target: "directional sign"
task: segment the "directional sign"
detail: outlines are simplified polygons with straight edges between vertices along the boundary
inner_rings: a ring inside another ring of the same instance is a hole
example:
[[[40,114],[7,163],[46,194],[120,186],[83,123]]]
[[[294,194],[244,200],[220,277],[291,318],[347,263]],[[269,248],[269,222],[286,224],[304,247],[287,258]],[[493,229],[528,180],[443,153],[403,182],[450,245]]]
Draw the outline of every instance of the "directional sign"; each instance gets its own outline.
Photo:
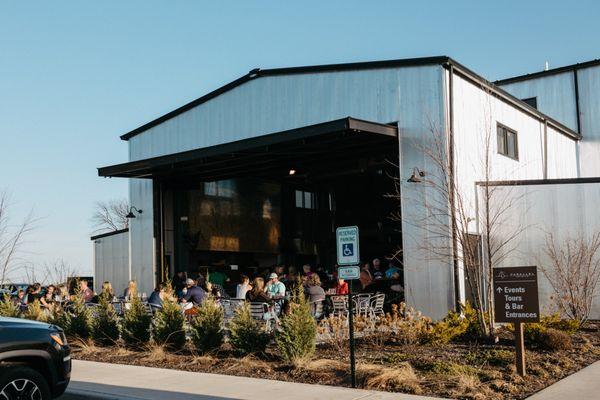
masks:
[[[360,275],[360,270],[359,266],[349,266],[345,267],[339,267],[338,270],[338,278],[342,279],[347,280],[359,279]]]
[[[539,322],[540,317],[539,312],[537,270],[535,266],[522,267],[494,268],[493,273],[494,302],[495,322]]]
[[[340,227],[336,229],[337,257],[338,265],[358,265],[360,261],[359,254],[359,232],[358,227],[354,226],[348,227]]]

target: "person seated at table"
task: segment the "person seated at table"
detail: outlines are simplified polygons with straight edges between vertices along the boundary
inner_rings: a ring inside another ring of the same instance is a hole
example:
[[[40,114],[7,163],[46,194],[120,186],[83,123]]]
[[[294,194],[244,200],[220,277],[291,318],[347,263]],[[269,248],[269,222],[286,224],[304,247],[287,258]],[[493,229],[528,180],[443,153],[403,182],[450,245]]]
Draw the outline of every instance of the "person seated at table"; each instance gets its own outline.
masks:
[[[60,284],[57,289],[57,292],[55,297],[57,302],[63,303],[66,302],[70,301],[70,296],[67,285],[63,284]]]
[[[208,296],[206,291],[202,287],[198,286],[196,282],[192,279],[188,278],[186,282],[187,291],[181,301],[184,304],[191,304],[198,305],[202,303]]]
[[[390,289],[395,292],[400,293],[404,292],[404,289],[402,285],[400,274],[397,272],[392,275],[391,285],[390,283]]]
[[[223,272],[218,268],[216,267],[212,267],[208,276],[208,280],[210,283],[220,285],[218,286],[223,287],[226,283],[230,281],[230,278]]]
[[[184,271],[178,271],[174,276],[172,280],[172,284],[175,291],[176,295],[179,299],[183,297],[183,290],[186,286],[186,275]]]
[[[274,300],[278,300],[284,297],[286,292],[286,288],[284,284],[280,282],[277,273],[271,273],[269,276],[269,280],[266,286],[266,292],[269,297]]]
[[[165,285],[163,284],[158,284],[154,290],[151,294],[148,300],[149,305],[158,306],[162,307],[163,300],[165,296]]]
[[[400,273],[400,269],[396,266],[394,260],[390,261],[388,268],[385,272],[386,278],[391,279],[395,273]]]
[[[372,272],[373,279],[382,279],[386,276],[382,268],[380,259],[379,258],[375,258],[372,262],[373,268],[373,274]]]
[[[53,304],[55,300],[54,296],[55,290],[55,286],[53,285],[49,285],[46,289],[45,293],[41,296],[39,300],[43,307],[49,307]]]
[[[127,287],[124,292],[124,296],[126,301],[130,301],[133,296],[137,295],[137,284],[135,280],[130,280]]]
[[[94,293],[91,288],[88,287],[88,283],[87,280],[83,279],[79,281],[79,296],[81,296],[86,303],[92,302],[92,301],[94,297]]]
[[[338,278],[333,288],[335,290],[335,294],[338,295],[347,295],[349,291],[348,283],[343,279],[342,278]]]
[[[305,264],[302,268],[303,269],[302,274],[302,278],[305,283],[309,277],[310,278],[314,273],[311,271],[311,267],[309,264]]]
[[[236,290],[236,299],[244,299],[246,298],[246,294],[248,291],[252,289],[252,285],[250,285],[250,281],[249,277],[245,275],[241,275],[240,278],[240,283],[237,285]]]
[[[18,305],[24,305],[26,301],[25,291],[21,289],[19,289],[16,296],[12,298],[13,302],[13,304]]]
[[[319,302],[325,300],[325,291],[321,286],[321,282],[319,277],[317,274],[313,274],[308,278],[307,285],[305,292],[309,302],[314,303]]]
[[[372,275],[370,271],[370,266],[368,262],[367,262],[362,265],[362,266],[359,278],[361,284],[361,288],[364,290],[368,285],[370,285],[373,280]]]
[[[262,302],[269,303],[272,301],[264,290],[264,286],[265,287],[263,278],[258,277],[253,280],[252,289],[246,293],[246,300],[253,302]]]
[[[102,285],[102,289],[100,294],[98,295],[99,299],[103,299],[109,302],[111,302],[115,296],[114,291],[110,282],[108,281],[104,281]]]

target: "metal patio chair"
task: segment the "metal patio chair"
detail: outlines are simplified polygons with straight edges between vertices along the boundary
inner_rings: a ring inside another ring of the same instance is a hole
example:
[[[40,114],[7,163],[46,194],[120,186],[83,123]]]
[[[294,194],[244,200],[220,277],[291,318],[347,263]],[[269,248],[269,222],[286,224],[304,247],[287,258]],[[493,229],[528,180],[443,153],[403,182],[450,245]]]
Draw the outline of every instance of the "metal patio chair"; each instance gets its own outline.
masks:
[[[372,318],[385,315],[384,308],[385,298],[385,294],[381,293],[377,293],[371,297],[369,307],[369,311]]]
[[[311,312],[312,316],[318,321],[319,320],[324,316],[324,311],[323,313],[324,307],[324,300],[320,300],[318,301],[310,302]]]
[[[251,316],[256,320],[265,325],[265,330],[270,333],[277,321],[274,314],[269,311],[270,306],[266,303],[260,302],[250,302],[250,308]]]
[[[353,296],[354,308],[354,314],[358,316],[363,316],[367,319],[370,315],[370,306],[371,294],[358,294]]]
[[[348,304],[346,295],[337,295],[335,296],[331,296],[332,308],[332,314],[335,316],[341,316],[348,317]]]

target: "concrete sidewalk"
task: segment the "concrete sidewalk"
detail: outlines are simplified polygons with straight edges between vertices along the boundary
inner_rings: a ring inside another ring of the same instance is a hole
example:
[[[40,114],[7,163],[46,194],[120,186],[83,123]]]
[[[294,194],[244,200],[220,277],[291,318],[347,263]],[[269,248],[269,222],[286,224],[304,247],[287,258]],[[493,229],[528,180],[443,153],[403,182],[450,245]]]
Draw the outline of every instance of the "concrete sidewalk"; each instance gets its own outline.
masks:
[[[566,399],[579,400],[591,400],[600,399],[600,361],[599,361],[563,379],[528,398],[528,400],[562,400]]]
[[[264,399],[308,400],[334,399],[339,400],[393,400],[423,400],[435,398],[428,397],[316,385],[222,375],[123,365],[74,360],[71,384],[67,391],[67,398],[84,398],[137,400],[148,399],[187,400],[191,399],[222,400],[245,399],[249,400]]]

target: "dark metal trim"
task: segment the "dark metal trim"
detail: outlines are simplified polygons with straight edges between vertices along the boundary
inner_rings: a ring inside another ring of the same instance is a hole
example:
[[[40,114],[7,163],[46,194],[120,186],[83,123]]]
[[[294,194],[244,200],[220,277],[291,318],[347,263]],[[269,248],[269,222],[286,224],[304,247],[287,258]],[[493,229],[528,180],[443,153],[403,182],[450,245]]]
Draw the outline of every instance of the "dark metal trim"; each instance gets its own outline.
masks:
[[[97,235],[90,237],[90,240],[94,240],[98,239],[115,235],[127,232],[130,230],[127,228],[124,229],[118,230],[105,233]]]
[[[579,100],[578,74],[578,73],[577,69],[574,69],[573,72],[575,98],[576,112],[577,131],[580,135],[582,134],[581,129],[580,109]]]
[[[398,137],[398,130],[397,126],[362,120],[350,117],[341,119],[302,127],[255,137],[193,150],[135,161],[99,168],[98,172],[99,176],[124,176],[121,174],[130,174],[134,177],[142,177],[142,175],[134,176],[136,171],[142,172],[151,168],[170,165],[183,162],[192,161],[202,158],[240,152],[253,148],[270,146],[294,140],[306,139],[328,133],[346,131],[367,132],[392,137]]]
[[[568,184],[600,183],[600,177],[589,177],[587,178],[569,178],[547,179],[519,180],[493,181],[486,182],[484,181],[480,181],[476,182],[476,185],[481,186],[485,185],[494,186],[513,186],[536,185],[545,185]]]
[[[262,70],[258,68],[252,70],[245,75],[213,91],[166,114],[135,129],[121,136],[121,140],[127,140],[141,133],[226,92],[251,80],[264,76],[290,75],[294,74],[374,69],[395,68],[412,66],[433,65],[437,64],[447,66],[454,65],[457,72],[475,82],[486,86],[497,96],[518,107],[541,120],[548,120],[550,124],[572,138],[581,139],[579,135],[560,123],[547,116],[501,89],[474,72],[447,56],[428,57],[377,61],[308,66],[284,68],[266,69]]]
[[[565,66],[547,70],[548,71],[540,71],[528,74],[521,75],[503,79],[494,81],[494,84],[501,85],[533,79],[542,77],[549,76],[571,71],[571,70],[582,69],[595,66],[600,65],[600,59],[596,59],[588,61]]]

